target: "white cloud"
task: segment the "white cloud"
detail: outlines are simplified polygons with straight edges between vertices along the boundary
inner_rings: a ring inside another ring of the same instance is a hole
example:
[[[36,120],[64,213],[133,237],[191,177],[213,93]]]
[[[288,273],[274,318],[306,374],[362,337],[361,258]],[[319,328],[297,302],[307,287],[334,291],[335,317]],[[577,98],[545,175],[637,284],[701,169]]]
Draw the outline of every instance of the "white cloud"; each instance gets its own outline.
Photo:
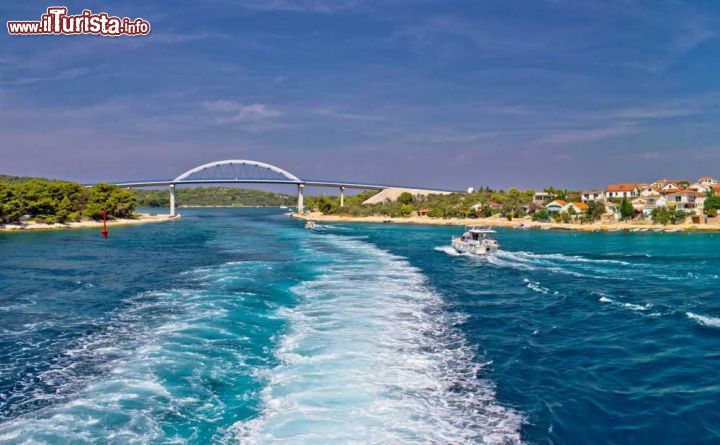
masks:
[[[589,142],[616,137],[624,135],[637,133],[640,131],[634,124],[622,124],[603,128],[576,129],[568,130],[561,130],[539,139],[538,142],[542,144],[571,144],[576,143]]]
[[[274,118],[284,115],[282,111],[264,104],[257,103],[251,104],[245,104],[238,102],[226,100],[219,100],[215,101],[208,101],[203,103],[204,108],[209,111],[217,114],[216,118],[216,122],[224,124],[231,123],[245,123]]]

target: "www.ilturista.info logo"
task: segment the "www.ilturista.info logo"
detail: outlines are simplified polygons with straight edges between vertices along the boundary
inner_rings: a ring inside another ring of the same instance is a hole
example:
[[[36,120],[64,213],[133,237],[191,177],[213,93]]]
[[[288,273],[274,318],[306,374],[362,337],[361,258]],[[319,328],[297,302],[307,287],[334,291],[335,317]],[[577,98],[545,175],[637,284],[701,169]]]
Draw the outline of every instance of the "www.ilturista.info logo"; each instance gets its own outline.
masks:
[[[103,13],[94,13],[86,8],[81,14],[68,16],[68,8],[61,6],[47,7],[47,12],[41,16],[40,21],[7,21],[7,27],[10,35],[65,35],[88,34],[107,36],[138,36],[149,35],[151,28],[150,23],[146,20],[139,18],[132,20],[126,17],[122,18]]]

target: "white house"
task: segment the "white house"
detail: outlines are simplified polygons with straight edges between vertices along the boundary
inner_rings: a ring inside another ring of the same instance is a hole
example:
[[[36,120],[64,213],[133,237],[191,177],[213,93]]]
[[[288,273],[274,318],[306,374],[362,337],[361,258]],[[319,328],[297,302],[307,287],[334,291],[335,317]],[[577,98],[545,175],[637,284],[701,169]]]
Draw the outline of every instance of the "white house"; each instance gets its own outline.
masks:
[[[554,200],[546,205],[545,208],[548,212],[559,212],[563,211],[563,210],[568,203],[566,201],[560,200]]]
[[[606,200],[604,191],[600,190],[586,190],[581,192],[581,202],[587,202],[602,201]]]
[[[660,192],[666,194],[673,193],[683,189],[677,183],[673,182],[669,182],[665,184],[660,188]]]
[[[632,201],[632,204],[636,211],[641,211],[645,216],[650,216],[655,208],[660,207],[665,207],[667,204],[667,199],[660,193],[654,190],[649,190],[641,193],[639,197]]]
[[[713,190],[713,185],[709,184],[704,184],[700,182],[698,182],[691,184],[688,188],[688,189],[696,191],[703,193],[707,193],[712,190]]]
[[[712,187],[718,183],[714,178],[707,176],[702,176],[704,177],[699,178],[697,182],[698,183],[704,186]]]
[[[666,195],[667,205],[686,212],[694,213],[702,216],[704,203],[706,197],[706,193],[699,192],[692,190],[681,190]]]
[[[605,208],[606,210],[603,216],[604,219],[609,220],[619,221],[621,218],[621,214],[618,206],[611,202],[605,202]]]
[[[545,201],[551,199],[552,195],[546,192],[536,192],[533,197],[533,202],[536,204],[542,205]]]
[[[636,184],[612,184],[607,187],[605,194],[608,199],[616,198],[617,199],[628,198],[632,198],[638,195],[638,189]]]

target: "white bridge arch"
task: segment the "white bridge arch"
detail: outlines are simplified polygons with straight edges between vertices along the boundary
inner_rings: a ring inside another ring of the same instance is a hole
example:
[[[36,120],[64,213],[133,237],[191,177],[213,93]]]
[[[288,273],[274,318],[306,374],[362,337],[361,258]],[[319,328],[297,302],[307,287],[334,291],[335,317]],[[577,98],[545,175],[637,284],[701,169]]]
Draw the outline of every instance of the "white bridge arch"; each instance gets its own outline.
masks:
[[[265,178],[260,175],[253,177],[253,173],[260,173],[269,172],[271,176],[278,175],[287,180],[297,183],[303,182],[296,176],[279,167],[262,162],[250,160],[224,160],[209,163],[196,167],[185,172],[174,179],[174,183],[179,183],[206,173],[219,173],[219,180],[226,179],[233,180],[272,180],[272,178]]]

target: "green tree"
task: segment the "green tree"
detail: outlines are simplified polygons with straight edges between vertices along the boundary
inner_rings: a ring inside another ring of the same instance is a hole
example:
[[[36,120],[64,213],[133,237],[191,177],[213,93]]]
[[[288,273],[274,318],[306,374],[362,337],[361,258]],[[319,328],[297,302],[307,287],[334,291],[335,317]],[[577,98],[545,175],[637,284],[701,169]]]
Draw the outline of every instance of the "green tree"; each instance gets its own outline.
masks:
[[[414,198],[412,194],[408,192],[403,192],[398,196],[397,201],[401,204],[406,205],[411,204],[414,202]]]
[[[709,216],[715,216],[718,214],[718,210],[720,210],[720,196],[716,196],[710,193],[710,196],[705,199],[704,204],[704,213]]]
[[[99,184],[92,187],[89,193],[88,202],[84,212],[87,217],[94,219],[101,219],[103,210],[107,211],[108,216],[122,218],[127,218],[131,217],[137,202],[132,192],[110,184]]]
[[[588,207],[585,213],[590,221],[599,220],[606,211],[605,206],[602,202],[596,201],[592,201],[587,203]]]
[[[408,204],[405,204],[400,207],[400,215],[404,216],[408,216],[412,213],[413,209],[412,205]]]
[[[630,202],[628,201],[627,197],[623,197],[623,198],[620,205],[620,210],[621,218],[624,220],[630,219],[634,214],[635,212],[634,208]]]
[[[532,214],[532,220],[534,221],[545,221],[549,220],[549,212],[545,209],[541,209]]]
[[[65,195],[59,204],[55,213],[56,218],[57,222],[61,223],[65,223],[70,217],[73,212],[73,207],[69,196]]]

